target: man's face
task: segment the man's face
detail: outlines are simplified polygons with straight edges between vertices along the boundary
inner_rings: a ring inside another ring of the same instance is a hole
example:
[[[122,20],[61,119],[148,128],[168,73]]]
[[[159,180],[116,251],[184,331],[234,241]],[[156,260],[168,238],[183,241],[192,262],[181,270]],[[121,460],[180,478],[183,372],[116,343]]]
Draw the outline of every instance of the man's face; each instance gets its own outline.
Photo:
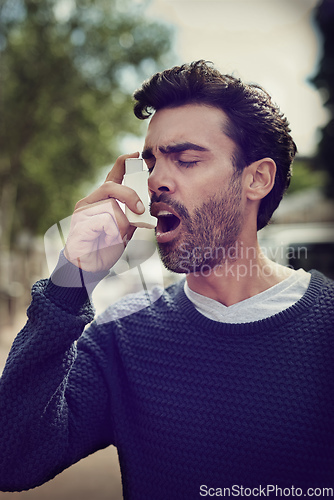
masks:
[[[225,113],[217,108],[201,105],[185,105],[177,108],[165,109],[156,112],[150,123],[144,147],[143,156],[150,171],[149,184],[152,214],[158,218],[156,237],[163,263],[170,270],[182,273],[189,273],[202,270],[205,266],[214,267],[234,257],[233,249],[242,228],[242,176],[235,173],[232,158],[236,148],[235,144],[223,131],[227,121]]]

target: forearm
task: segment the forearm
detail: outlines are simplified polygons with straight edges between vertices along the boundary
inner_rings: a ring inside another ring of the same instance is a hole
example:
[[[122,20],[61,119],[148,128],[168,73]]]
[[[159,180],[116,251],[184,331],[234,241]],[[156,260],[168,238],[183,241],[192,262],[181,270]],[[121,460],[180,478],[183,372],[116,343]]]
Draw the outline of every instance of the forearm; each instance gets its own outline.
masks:
[[[93,418],[89,386],[96,383],[96,391],[105,384],[102,374],[89,353],[82,352],[78,355],[76,341],[80,336],[86,324],[92,321],[94,313],[84,289],[63,289],[46,280],[38,283],[33,288],[33,299],[28,311],[28,321],[13,343],[0,383],[0,490],[11,491],[30,488],[43,483],[68,466],[92,451],[94,447],[104,447],[106,438],[94,431],[95,427],[106,428],[104,421],[106,414],[107,400],[98,399],[98,408]],[[79,368],[82,364],[86,365],[84,371]],[[92,422],[94,417],[101,420]],[[108,392],[100,390],[101,394]]]

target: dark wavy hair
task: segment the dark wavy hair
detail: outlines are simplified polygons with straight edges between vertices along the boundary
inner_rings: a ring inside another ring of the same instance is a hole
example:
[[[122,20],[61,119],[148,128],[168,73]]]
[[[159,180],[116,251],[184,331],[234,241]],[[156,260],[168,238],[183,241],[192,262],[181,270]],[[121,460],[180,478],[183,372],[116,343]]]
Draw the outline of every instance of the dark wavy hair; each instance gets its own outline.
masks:
[[[201,60],[192,63],[174,67],[155,74],[140,87],[133,95],[135,101],[134,110],[135,116],[142,120],[151,116],[153,112],[165,108],[177,107],[187,104],[202,104],[219,108],[228,115],[229,122],[225,133],[236,143],[236,149],[234,157],[234,164],[236,171],[241,171],[247,166],[256,161],[269,156],[275,161],[277,168],[274,186],[271,191],[261,201],[257,221],[258,230],[267,225],[274,211],[278,206],[290,182],[291,174],[291,165],[297,150],[296,146],[290,134],[290,129],[288,121],[266,91],[257,84],[246,84],[231,75],[222,74],[213,67],[211,63]]]

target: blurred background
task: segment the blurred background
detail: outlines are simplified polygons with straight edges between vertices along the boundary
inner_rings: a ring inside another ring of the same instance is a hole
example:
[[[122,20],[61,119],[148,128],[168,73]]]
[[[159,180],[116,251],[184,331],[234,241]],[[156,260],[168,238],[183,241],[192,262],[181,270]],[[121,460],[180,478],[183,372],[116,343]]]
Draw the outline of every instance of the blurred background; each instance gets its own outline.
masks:
[[[164,68],[198,59],[210,60],[220,70],[264,86],[288,117],[298,149],[291,186],[269,227],[261,231],[262,244],[274,259],[294,267],[317,268],[334,278],[334,125],[333,110],[334,88],[334,0],[0,0],[0,371],[3,366],[14,336],[25,322],[25,311],[30,299],[30,288],[35,281],[49,275],[44,246],[44,235],[49,228],[70,215],[77,200],[85,196],[103,181],[117,156],[126,152],[141,151],[147,124],[139,121],[133,116],[131,95],[144,79]],[[75,499],[116,500],[122,498],[116,452],[110,448],[84,460],[42,487],[23,493],[0,493],[0,499]],[[101,306],[111,298],[102,287]]]

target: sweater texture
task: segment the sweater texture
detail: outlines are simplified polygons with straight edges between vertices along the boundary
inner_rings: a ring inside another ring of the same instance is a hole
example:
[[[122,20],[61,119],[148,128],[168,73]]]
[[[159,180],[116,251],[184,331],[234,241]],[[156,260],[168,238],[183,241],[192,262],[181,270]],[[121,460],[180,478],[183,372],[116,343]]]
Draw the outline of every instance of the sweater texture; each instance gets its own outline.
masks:
[[[306,294],[293,306],[269,318],[251,323],[227,324],[213,321],[200,314],[186,296],[181,282],[166,289],[158,300],[137,312],[124,316],[118,312],[131,311],[148,298],[143,293],[128,296],[105,313],[102,321],[92,322],[94,313],[88,298],[81,289],[62,289],[46,279],[33,286],[33,299],[28,311],[28,322],[15,340],[0,382],[0,491],[14,491],[32,488],[45,482],[85,456],[112,444],[117,446],[122,474],[124,498],[130,500],[189,500],[201,498],[209,488],[231,488],[237,485],[247,488],[272,485],[282,488],[311,488],[334,487],[334,283],[313,270],[311,280]]]

